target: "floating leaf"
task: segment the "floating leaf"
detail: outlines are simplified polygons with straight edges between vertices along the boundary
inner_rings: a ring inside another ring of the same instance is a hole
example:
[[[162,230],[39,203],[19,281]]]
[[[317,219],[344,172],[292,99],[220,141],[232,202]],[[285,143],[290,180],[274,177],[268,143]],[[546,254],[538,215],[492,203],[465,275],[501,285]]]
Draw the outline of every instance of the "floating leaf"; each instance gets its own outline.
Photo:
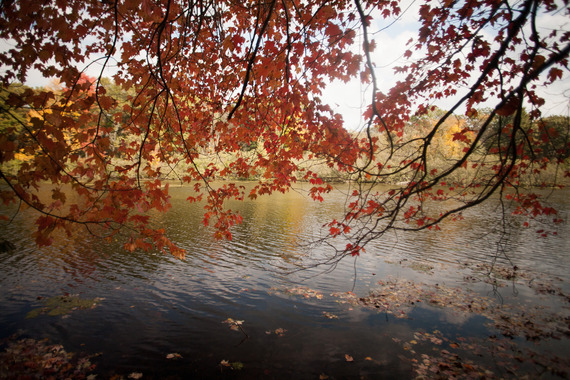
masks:
[[[3,349],[0,353],[0,378],[5,379],[22,379],[26,378],[35,379],[68,379],[84,378],[91,379],[95,376],[90,373],[95,369],[95,365],[89,360],[97,355],[87,356],[81,356],[75,353],[66,351],[62,345],[49,345],[47,339],[41,340],[37,340],[29,338],[18,340],[15,336],[2,341]]]
[[[238,331],[239,331],[241,326],[244,322],[243,320],[235,320],[231,318],[229,318],[222,322],[229,325],[231,330]]]
[[[169,359],[179,359],[183,357],[178,353],[170,353],[166,355],[166,358]]]
[[[274,331],[276,335],[280,336],[284,336],[284,335],[287,330],[282,328],[279,328]]]
[[[232,362],[231,365],[232,369],[236,370],[240,370],[243,369],[244,366],[242,362],[236,361],[237,362]]]
[[[351,356],[347,354],[345,354],[345,360],[348,362],[353,362],[354,360],[355,359]]]
[[[241,331],[247,338],[248,336],[247,334],[242,327],[242,324],[245,322],[242,320],[235,320],[231,318],[229,318],[222,322],[227,324],[230,325],[230,329],[236,331]]]
[[[323,294],[319,291],[307,287],[301,286],[289,288],[271,288],[271,290],[278,292],[282,292],[288,294],[301,296],[307,299],[314,298],[319,299],[319,300],[323,298]]]
[[[338,316],[334,314],[329,312],[323,311],[322,313],[324,317],[328,318],[329,319],[336,319],[340,318]]]
[[[57,296],[41,300],[44,306],[31,310],[26,316],[27,319],[38,317],[40,315],[46,314],[50,316],[60,316],[67,317],[69,313],[78,310],[83,310],[95,308],[104,298],[83,299],[76,295],[64,295],[60,296]]]
[[[412,262],[408,267],[415,271],[421,272],[429,274],[433,274],[433,269],[435,268],[431,265],[423,263],[417,262]]]

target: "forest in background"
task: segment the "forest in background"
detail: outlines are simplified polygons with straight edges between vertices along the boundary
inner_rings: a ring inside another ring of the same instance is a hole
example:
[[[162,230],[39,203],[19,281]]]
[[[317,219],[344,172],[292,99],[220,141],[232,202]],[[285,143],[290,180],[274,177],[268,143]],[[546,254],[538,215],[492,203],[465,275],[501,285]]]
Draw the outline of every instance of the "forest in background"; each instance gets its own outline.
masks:
[[[27,105],[20,107],[10,107],[5,104],[9,97],[31,91],[41,96],[45,89],[35,88],[16,83],[0,91],[0,104],[4,112],[0,113],[0,138],[15,145],[15,153],[12,160],[2,162],[2,170],[16,176],[21,167],[43,153],[31,137],[41,131],[37,126],[49,121],[53,113],[52,108],[61,108],[64,89],[55,80],[49,89],[57,95],[47,103],[34,110]],[[568,186],[570,179],[563,173],[570,169],[570,117],[561,115],[549,116],[533,121],[524,113],[524,129],[529,131],[530,138],[541,143],[534,148],[536,168],[529,166],[524,172],[522,185],[536,187]],[[217,150],[219,135],[215,128],[215,121],[228,115],[212,115],[210,142],[199,148],[194,162],[209,180],[258,180],[265,175],[263,171],[250,170],[225,176],[224,172],[244,161],[253,162],[256,158],[268,156],[264,146],[263,136],[241,144],[241,149],[232,154]],[[116,174],[120,176],[121,168],[132,164],[129,159],[121,156],[120,151],[141,137],[127,133],[122,127],[130,115],[122,110],[135,95],[134,91],[125,91],[107,78],[103,78],[101,84],[109,96],[116,100],[115,106],[102,115],[104,128],[107,132],[104,141],[100,141],[111,157],[111,168],[116,167]],[[470,142],[478,132],[482,123],[492,110],[483,108],[470,116],[454,115],[446,120],[432,144],[437,153],[432,160],[433,169],[445,168],[450,161],[459,159]],[[447,111],[434,107],[430,112],[410,119],[396,142],[396,156],[403,163],[419,149],[422,137],[429,132]],[[498,132],[512,124],[512,116],[496,118],[492,126],[486,134],[479,156],[480,163],[475,162],[465,166],[463,171],[455,172],[451,181],[460,186],[481,171],[493,171],[493,161],[499,161],[493,154],[493,147],[501,136]],[[314,180],[314,176],[306,177],[307,171],[328,182],[346,182],[351,180],[351,174],[337,169],[334,165],[306,153],[298,162],[299,168],[292,177],[293,182]],[[192,163],[184,162],[182,155],[174,166],[160,160],[161,148],[157,145],[155,160],[147,163],[163,180],[181,180]],[[415,171],[411,169],[385,179],[382,183],[395,184],[411,181]],[[390,143],[381,132],[371,134],[380,146],[388,147]],[[363,132],[348,131],[355,145],[359,144]],[[375,161],[384,162],[389,154],[387,150],[378,154]],[[85,76],[85,82],[94,87],[96,79]],[[92,105],[83,112],[98,113],[98,108]],[[82,129],[95,131],[98,125],[83,125]],[[73,137],[63,131],[61,137],[69,143]],[[75,149],[79,152],[86,147],[76,142]],[[68,116],[79,120],[80,111]],[[92,86],[85,91],[94,92]],[[123,123],[114,123],[117,118]],[[89,141],[85,139],[84,144],[88,145]]]

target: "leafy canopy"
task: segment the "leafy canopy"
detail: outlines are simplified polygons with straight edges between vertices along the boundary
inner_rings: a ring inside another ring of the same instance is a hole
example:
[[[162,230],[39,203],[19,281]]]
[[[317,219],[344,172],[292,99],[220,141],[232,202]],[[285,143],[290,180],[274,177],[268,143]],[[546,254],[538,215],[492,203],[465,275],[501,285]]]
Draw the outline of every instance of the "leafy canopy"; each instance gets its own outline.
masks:
[[[381,20],[398,20],[404,7],[397,1],[337,0],[310,1],[292,0],[142,0],[57,0],[50,2],[4,1],[0,9],[0,36],[6,47],[0,53],[2,92],[1,100],[0,175],[4,183],[0,193],[4,205],[15,203],[40,211],[35,236],[38,245],[50,244],[53,231],[79,225],[90,232],[107,237],[124,236],[127,250],[158,248],[183,258],[184,253],[162,231],[149,226],[149,212],[169,210],[168,178],[195,185],[189,202],[204,202],[204,224],[214,226],[217,238],[231,238],[231,227],[242,218],[225,207],[226,201],[289,190],[296,181],[309,181],[313,186],[309,194],[318,201],[330,189],[330,172],[352,182],[353,190],[344,217],[328,224],[331,239],[343,235],[348,241],[334,258],[359,254],[365,245],[390,229],[438,228],[438,223],[488,199],[493,194],[505,195],[509,186],[517,190],[507,195],[520,203],[519,212],[533,217],[554,215],[556,211],[542,205],[536,195],[524,195],[517,189],[524,184],[556,185],[560,182],[557,174],[546,183],[539,174],[563,163],[568,154],[568,118],[542,119],[545,102],[537,90],[557,84],[567,70],[570,32],[543,24],[550,16],[568,16],[568,1],[422,0],[418,15],[421,27],[404,55],[405,63],[395,70],[402,79],[390,91],[380,92],[374,58],[374,28]],[[334,80],[349,81],[355,78],[367,86],[364,129],[348,133],[341,116],[321,99],[327,84]],[[60,81],[45,89],[22,88],[32,69]],[[218,179],[253,179],[258,182],[248,194],[239,183],[228,181],[217,187],[212,182]],[[442,209],[433,215],[424,205],[427,200],[442,202]],[[448,112],[436,109],[433,103],[441,98],[453,102]],[[397,184],[390,191],[377,192],[378,183]],[[51,192],[46,196],[39,188],[49,182]],[[100,73],[93,77],[86,76],[84,69]],[[114,73],[110,80],[103,76],[110,68]]]

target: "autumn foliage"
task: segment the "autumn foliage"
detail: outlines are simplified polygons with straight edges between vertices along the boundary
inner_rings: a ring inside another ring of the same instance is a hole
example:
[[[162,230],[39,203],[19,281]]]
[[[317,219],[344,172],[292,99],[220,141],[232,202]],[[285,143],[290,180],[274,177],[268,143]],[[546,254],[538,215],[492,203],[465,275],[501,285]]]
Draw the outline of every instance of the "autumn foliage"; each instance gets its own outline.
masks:
[[[552,165],[563,165],[568,153],[568,139],[555,137],[568,132],[568,122],[548,123],[540,112],[546,104],[539,91],[561,81],[568,66],[570,32],[540,25],[549,15],[568,14],[568,1],[423,1],[419,9],[420,29],[396,72],[402,79],[388,92],[380,92],[375,68],[373,30],[378,21],[398,19],[404,8],[396,1],[309,1],[287,0],[248,1],[110,0],[106,1],[60,0],[51,2],[23,1],[2,3],[0,14],[0,37],[7,47],[0,51],[3,120],[0,141],[1,198],[5,206],[14,203],[38,209],[36,240],[39,245],[49,244],[53,230],[79,227],[106,238],[121,236],[128,250],[159,248],[181,258],[185,253],[149,222],[151,211],[165,212],[170,207],[167,178],[173,178],[194,187],[188,202],[204,202],[204,224],[214,227],[217,238],[231,238],[231,229],[242,217],[226,208],[226,201],[287,191],[299,180],[312,183],[311,196],[318,201],[332,188],[327,179],[305,163],[318,161],[354,184],[344,217],[326,224],[332,238],[343,235],[348,241],[340,255],[358,255],[368,242],[390,229],[438,228],[438,223],[511,188],[515,190],[511,200],[521,200],[519,212],[532,217],[551,216],[556,212],[542,205],[540,200],[517,194],[521,186]],[[356,78],[368,87],[363,130],[349,133],[341,116],[321,99],[330,80],[349,81]],[[32,69],[59,80],[59,85],[40,90],[20,87]],[[443,211],[433,214],[423,206],[426,201],[441,201]],[[255,179],[258,184],[248,193],[234,179]],[[447,112],[433,106],[440,99],[453,100]],[[375,184],[399,184],[388,191],[379,191]],[[45,183],[51,184],[49,195],[39,190]],[[214,187],[213,180],[229,180]]]

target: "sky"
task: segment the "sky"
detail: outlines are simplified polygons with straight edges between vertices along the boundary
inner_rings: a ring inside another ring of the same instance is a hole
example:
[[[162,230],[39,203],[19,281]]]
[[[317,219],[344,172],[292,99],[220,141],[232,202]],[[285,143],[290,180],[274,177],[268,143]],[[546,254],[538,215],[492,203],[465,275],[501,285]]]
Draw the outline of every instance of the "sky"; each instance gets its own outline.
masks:
[[[415,37],[420,26],[419,17],[419,1],[407,0],[401,2],[402,15],[397,20],[377,18],[369,31],[376,43],[376,49],[372,54],[372,58],[376,67],[377,84],[380,91],[388,91],[396,82],[398,78],[394,73],[394,67],[404,64],[403,54],[408,48],[407,44],[410,39]],[[358,130],[363,126],[364,122],[361,116],[367,103],[371,101],[371,86],[362,84],[360,80],[358,78],[348,83],[338,81],[332,82],[323,97],[338,112],[343,115],[345,122],[345,127],[350,130]],[[362,38],[359,33],[358,46],[362,46]]]
[[[398,78],[393,71],[394,67],[405,63],[403,55],[408,48],[407,43],[410,39],[416,37],[420,26],[419,17],[419,7],[424,2],[415,0],[400,1],[400,8],[404,11],[402,16],[391,26],[392,20],[377,18],[374,25],[377,29],[384,30],[374,36],[377,46],[372,58],[377,68],[376,72],[379,90],[387,92]],[[355,80],[347,84],[337,81],[331,84],[323,97],[330,104],[343,116],[346,128],[350,130],[359,130],[365,123],[361,117],[363,109],[363,101],[370,101],[370,89],[360,84],[360,80]],[[570,73],[567,69],[562,79],[547,89],[538,89],[538,93],[545,98],[546,103],[543,109],[543,115],[563,115],[570,116]],[[570,31],[570,19],[561,12],[555,15],[543,15],[539,18],[537,28],[543,31],[555,28]],[[442,109],[450,109],[454,103],[453,99],[442,99],[435,104]],[[418,58],[418,53],[414,52],[411,59]]]

